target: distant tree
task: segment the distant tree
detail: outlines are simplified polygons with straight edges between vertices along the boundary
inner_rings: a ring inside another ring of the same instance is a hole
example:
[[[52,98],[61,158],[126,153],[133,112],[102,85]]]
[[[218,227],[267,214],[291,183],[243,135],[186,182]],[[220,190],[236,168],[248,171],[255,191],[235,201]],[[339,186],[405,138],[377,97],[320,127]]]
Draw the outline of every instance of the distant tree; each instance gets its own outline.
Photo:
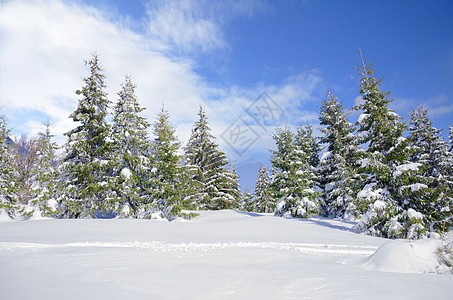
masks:
[[[272,192],[277,201],[275,215],[279,216],[308,217],[319,212],[318,204],[315,200],[314,192],[311,188],[313,184],[313,178],[310,167],[310,153],[299,144],[294,144],[294,135],[286,125],[284,128],[278,128],[273,137],[278,150],[272,151],[272,166],[279,171],[274,176],[271,185]]]
[[[237,175],[231,172],[226,169],[228,162],[225,153],[218,149],[218,145],[214,141],[214,137],[210,132],[206,116],[201,107],[198,114],[200,119],[195,123],[191,135],[185,150],[185,161],[189,171],[190,177],[189,184],[192,190],[187,198],[199,209],[221,209],[237,207],[237,203],[240,193],[237,182]]]
[[[270,213],[275,211],[276,203],[272,195],[271,189],[270,184],[271,186],[271,175],[267,169],[266,164],[260,167],[257,180],[255,185],[254,196],[255,209],[258,212]]]
[[[69,116],[80,125],[67,133],[68,139],[65,145],[66,154],[62,168],[62,179],[66,184],[65,197],[62,201],[61,206],[65,217],[94,217],[96,211],[113,209],[111,191],[112,145],[110,137],[110,127],[106,120],[108,109],[110,102],[105,91],[104,76],[97,54],[93,54],[93,58],[85,63],[90,66],[90,76],[84,78],[85,85],[75,93],[80,96],[78,108]]]
[[[254,196],[252,193],[251,194],[247,188],[243,193],[243,197],[241,205],[240,205],[242,210],[244,211],[251,212],[255,212],[256,210],[255,202],[254,200]]]
[[[352,123],[349,122],[346,114],[343,108],[343,103],[336,98],[332,93],[328,92],[321,108],[320,115],[320,124],[326,126],[320,130],[325,134],[321,139],[321,143],[327,144],[327,150],[323,155],[319,166],[320,182],[324,189],[322,197],[323,199],[323,210],[325,215],[350,219],[356,218],[359,214],[356,206],[354,202],[355,195],[357,194],[356,187],[360,182],[360,178],[356,171],[359,167],[357,163],[360,157],[361,153],[357,140],[353,133],[355,129]]]
[[[151,150],[148,135],[149,124],[144,117],[139,115],[145,108],[141,107],[138,99],[135,93],[135,86],[130,76],[126,76],[125,80],[118,95],[118,100],[114,108],[112,129],[113,147],[113,166],[114,188],[116,196],[116,209],[118,214],[124,216],[131,216],[135,214],[145,201],[147,183],[150,171],[150,160],[149,158]]]
[[[20,203],[26,204],[33,198],[32,183],[32,174],[36,163],[38,150],[39,149],[37,140],[34,138],[30,138],[24,134],[19,138],[15,138],[12,149],[13,165],[15,172],[16,176],[15,180],[18,190],[18,199]]]
[[[296,154],[300,160],[308,162],[306,170],[309,174],[310,179],[311,181],[310,188],[318,193],[320,190],[320,184],[319,171],[318,169],[320,161],[319,155],[322,149],[318,138],[314,137],[313,132],[313,127],[308,124],[304,126],[298,126],[296,133],[294,137],[294,141]]]

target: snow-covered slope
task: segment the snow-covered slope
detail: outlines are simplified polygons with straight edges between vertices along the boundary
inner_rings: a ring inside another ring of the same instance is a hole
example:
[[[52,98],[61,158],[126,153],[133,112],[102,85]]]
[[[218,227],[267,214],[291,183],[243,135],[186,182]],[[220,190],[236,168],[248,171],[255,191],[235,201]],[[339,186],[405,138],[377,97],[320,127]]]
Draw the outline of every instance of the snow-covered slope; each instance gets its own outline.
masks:
[[[436,272],[436,260],[430,253],[440,241],[432,240],[419,242],[393,241],[352,233],[349,229],[355,224],[325,219],[286,219],[264,214],[253,214],[229,210],[203,213],[193,221],[168,221],[119,219],[113,220],[44,220],[0,222],[0,299],[239,299],[298,299],[305,298],[328,299],[424,299],[428,298],[449,299],[453,293],[453,276],[419,272]],[[425,257],[421,263],[416,257]],[[417,251],[413,253],[414,244]]]

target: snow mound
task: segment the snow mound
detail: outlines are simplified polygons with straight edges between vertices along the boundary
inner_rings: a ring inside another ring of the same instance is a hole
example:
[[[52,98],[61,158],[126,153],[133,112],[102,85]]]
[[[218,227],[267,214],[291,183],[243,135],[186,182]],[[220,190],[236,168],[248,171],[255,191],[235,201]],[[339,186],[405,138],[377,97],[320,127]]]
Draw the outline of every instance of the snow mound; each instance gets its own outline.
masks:
[[[371,256],[367,260],[362,266],[367,269],[380,271],[402,273],[445,273],[449,272],[448,267],[440,263],[437,255],[437,251],[442,245],[442,241],[439,239],[425,239],[414,241],[404,240],[395,240],[384,244]]]
[[[2,209],[0,209],[0,222],[6,222],[13,221],[12,217],[11,219],[10,216]]]

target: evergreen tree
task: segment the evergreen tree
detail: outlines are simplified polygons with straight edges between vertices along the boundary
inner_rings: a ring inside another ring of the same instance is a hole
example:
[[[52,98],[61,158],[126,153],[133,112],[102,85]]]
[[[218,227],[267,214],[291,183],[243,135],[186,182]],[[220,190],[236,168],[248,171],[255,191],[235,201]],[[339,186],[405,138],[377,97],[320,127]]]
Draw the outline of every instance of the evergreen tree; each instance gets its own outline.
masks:
[[[215,138],[210,132],[206,116],[200,106],[199,115],[199,119],[195,124],[192,130],[191,136],[185,149],[185,158],[190,176],[189,184],[193,190],[189,194],[188,198],[197,208],[204,209],[221,209],[237,207],[237,202],[240,195],[240,190],[238,189],[237,176],[233,173],[226,170],[228,162],[225,153],[218,149],[218,145],[213,141]]]
[[[84,78],[85,86],[75,92],[81,96],[77,109],[69,116],[80,125],[67,133],[68,139],[65,145],[66,155],[62,168],[63,180],[66,184],[65,191],[66,196],[62,201],[63,214],[67,217],[94,217],[96,211],[113,209],[111,201],[111,169],[112,165],[111,154],[112,144],[109,139],[110,129],[106,119],[108,107],[110,103],[105,92],[104,77],[97,53],[93,55],[92,59],[85,63],[90,66],[90,76]]]
[[[275,214],[279,216],[308,217],[319,212],[318,205],[315,200],[315,193],[311,188],[313,185],[313,178],[310,166],[310,159],[311,153],[301,146],[301,141],[294,142],[294,135],[286,125],[284,129],[278,128],[273,137],[278,149],[272,152],[272,166],[278,170],[273,179],[271,186],[273,194],[277,201]],[[302,132],[297,135],[302,137]]]
[[[332,93],[328,92],[321,108],[320,115],[320,124],[327,127],[320,129],[325,135],[321,140],[322,143],[327,144],[327,150],[323,155],[319,167],[319,171],[323,188],[323,212],[328,216],[353,219],[359,216],[354,202],[356,192],[355,188],[360,181],[359,175],[354,171],[358,167],[357,162],[360,157],[360,150],[356,138],[353,134],[355,130],[353,126],[348,120],[343,108],[343,104]]]
[[[0,212],[5,211],[10,217],[14,217],[17,201],[17,189],[15,181],[14,182],[16,176],[14,173],[11,150],[11,145],[9,137],[9,130],[7,127],[7,121],[6,116],[0,115]]]
[[[389,92],[382,92],[380,88],[381,82],[374,77],[374,68],[367,66],[362,57],[362,65],[357,69],[360,76],[360,93],[363,99],[363,103],[354,108],[363,111],[358,120],[358,134],[359,142],[366,145],[365,158],[360,161],[361,165],[359,169],[362,175],[366,177],[363,183],[363,188],[357,195],[356,206],[363,211],[368,210],[354,229],[358,231],[364,231],[372,235],[393,238],[403,237],[409,223],[404,220],[403,200],[400,190],[416,167],[408,161],[409,152],[407,140],[401,136],[405,129],[405,124],[401,122],[401,117],[387,107],[392,100],[389,99]]]
[[[180,144],[175,134],[175,128],[170,124],[169,117],[169,113],[162,107],[161,111],[157,116],[154,126],[154,132],[155,138],[151,145],[153,162],[153,170],[150,177],[150,193],[156,206],[161,212],[164,217],[171,220],[178,216],[188,216],[181,211],[184,209],[191,208],[186,200],[188,190],[185,186],[187,181],[186,176],[186,168],[180,164],[181,160],[180,156],[178,152]]]
[[[59,196],[58,171],[57,173],[58,163],[56,152],[59,148],[57,144],[51,140],[55,137],[51,133],[50,128],[51,124],[47,121],[45,131],[39,133],[37,141],[38,149],[36,163],[32,172],[32,180],[33,184],[32,188],[34,193],[34,199],[31,201],[33,206],[37,207],[42,213],[49,215],[57,214],[58,212],[57,204],[56,200]]]
[[[310,188],[316,192],[320,192],[320,184],[319,169],[318,169],[320,161],[319,154],[321,152],[322,148],[318,141],[318,138],[313,137],[313,130],[312,126],[308,124],[304,126],[298,126],[294,139],[296,155],[303,161],[307,161],[306,171],[307,171],[312,182]]]
[[[233,164],[230,169],[228,164],[225,169],[226,171],[221,173],[220,182],[220,187],[219,191],[221,192],[221,197],[219,202],[219,209],[225,209],[240,208],[240,200],[243,196],[240,189],[241,187],[239,183],[239,176],[236,169],[235,165]],[[224,198],[228,198],[230,200],[225,201]]]
[[[431,231],[441,232],[445,225],[447,229],[453,225],[452,211],[453,213],[452,175],[450,171],[451,159],[447,149],[447,144],[441,135],[441,131],[432,126],[432,122],[427,118],[427,110],[419,107],[411,112],[411,116],[410,139],[413,149],[411,161],[420,166],[417,172],[411,176],[406,186],[401,189],[405,199],[404,208],[409,208],[422,214],[423,219],[419,223]]]
[[[148,132],[149,124],[144,117],[138,115],[145,109],[139,105],[138,97],[135,94],[135,86],[130,76],[126,76],[120,92],[118,92],[118,100],[114,108],[112,131],[113,143],[113,172],[117,204],[116,207],[119,214],[123,216],[130,216],[137,212],[140,207],[145,202],[147,175],[150,169],[149,166],[150,144],[148,138]]]
[[[271,213],[275,211],[276,204],[271,192],[270,188],[271,180],[271,176],[268,171],[266,165],[263,165],[259,170],[258,177],[255,186],[254,196],[255,208],[257,212]]]
[[[33,198],[32,183],[32,174],[36,163],[38,148],[38,143],[36,139],[23,134],[20,138],[15,137],[12,147],[10,148],[11,152],[15,177],[14,179],[18,194],[18,201],[22,204],[27,204]]]
[[[448,151],[451,153],[453,153],[453,125],[450,125],[449,128],[449,147]]]
[[[250,190],[246,189],[243,194],[243,200],[242,198],[241,208],[243,211],[250,212],[254,212],[256,211],[256,207],[253,194],[248,191]]]

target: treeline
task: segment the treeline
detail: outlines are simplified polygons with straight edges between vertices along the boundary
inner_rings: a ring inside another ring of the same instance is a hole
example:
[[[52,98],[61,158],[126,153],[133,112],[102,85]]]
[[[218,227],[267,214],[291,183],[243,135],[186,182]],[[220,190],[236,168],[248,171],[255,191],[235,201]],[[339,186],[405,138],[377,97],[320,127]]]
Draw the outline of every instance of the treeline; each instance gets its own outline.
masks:
[[[352,109],[361,112],[356,123],[351,123],[341,101],[329,91],[322,105],[319,118],[324,135],[320,138],[313,137],[311,126],[300,126],[294,134],[287,126],[279,128],[273,136],[277,150],[272,152],[272,169],[268,170],[265,165],[260,169],[253,196],[249,194],[247,208],[252,211],[263,212],[274,212],[278,215],[304,218],[320,214],[325,216],[359,221],[354,230],[372,235],[390,238],[419,238],[448,231],[453,225],[453,126],[450,127],[449,142],[446,141],[428,118],[426,109],[419,107],[410,113],[410,124],[405,124],[400,116],[389,108],[389,93],[381,90],[381,80],[375,78],[373,65],[367,65],[362,58],[362,64],[358,69],[360,80],[359,91],[364,101]],[[319,160],[321,145],[327,145],[326,151]]]
[[[0,141],[1,168],[0,179],[0,210],[13,218],[27,218],[36,213],[61,218],[93,218],[106,214],[110,216],[146,218],[164,217],[171,220],[179,216],[189,218],[194,215],[186,210],[238,208],[240,196],[238,177],[233,167],[229,167],[226,155],[219,148],[210,132],[206,116],[200,106],[199,120],[195,123],[188,143],[184,148],[185,155],[178,154],[181,146],[175,134],[175,128],[171,125],[169,113],[162,107],[153,124],[149,124],[140,114],[144,109],[139,104],[135,91],[135,85],[127,75],[111,113],[112,125],[106,121],[112,104],[105,91],[104,77],[97,54],[86,62],[92,74],[84,80],[84,86],[76,92],[80,96],[78,107],[70,116],[78,126],[66,133],[67,141],[62,149],[63,155],[57,156],[58,147],[53,141],[50,126],[35,139],[22,138],[10,143],[6,117],[1,116]],[[152,128],[154,140],[149,139],[147,131]]]
[[[181,146],[166,110],[162,108],[152,125],[139,115],[144,109],[139,104],[131,77],[126,77],[113,109],[105,91],[104,78],[97,55],[87,62],[92,74],[84,80],[85,85],[76,93],[80,96],[78,108],[69,116],[79,125],[65,135],[68,139],[63,148],[61,158],[56,156],[57,146],[52,140],[50,126],[34,140],[22,139],[13,143],[8,142],[8,131],[5,116],[0,119],[0,151],[1,158],[0,189],[1,209],[11,217],[26,217],[35,212],[62,218],[94,217],[103,212],[120,217],[152,218],[159,216],[172,220],[177,217],[193,217],[192,210],[238,208],[249,211],[273,213],[279,216],[307,218],[316,215],[359,221],[354,230],[377,236],[392,238],[419,238],[446,231],[453,226],[453,126],[447,142],[428,118],[426,109],[419,107],[411,112],[408,125],[390,107],[389,92],[381,91],[381,80],[375,77],[373,66],[363,62],[359,68],[361,104],[352,108],[361,113],[356,123],[351,123],[341,100],[328,91],[319,113],[322,137],[314,137],[311,125],[299,126],[294,132],[286,125],[277,128],[273,135],[276,150],[272,151],[271,168],[264,166],[260,169],[254,192],[240,193],[237,175],[233,166],[229,166],[225,153],[220,150],[209,128],[206,116],[201,107],[188,142],[180,156]],[[111,109],[113,123],[109,124],[106,119]],[[148,132],[152,127],[154,137],[151,141],[148,137]]]

